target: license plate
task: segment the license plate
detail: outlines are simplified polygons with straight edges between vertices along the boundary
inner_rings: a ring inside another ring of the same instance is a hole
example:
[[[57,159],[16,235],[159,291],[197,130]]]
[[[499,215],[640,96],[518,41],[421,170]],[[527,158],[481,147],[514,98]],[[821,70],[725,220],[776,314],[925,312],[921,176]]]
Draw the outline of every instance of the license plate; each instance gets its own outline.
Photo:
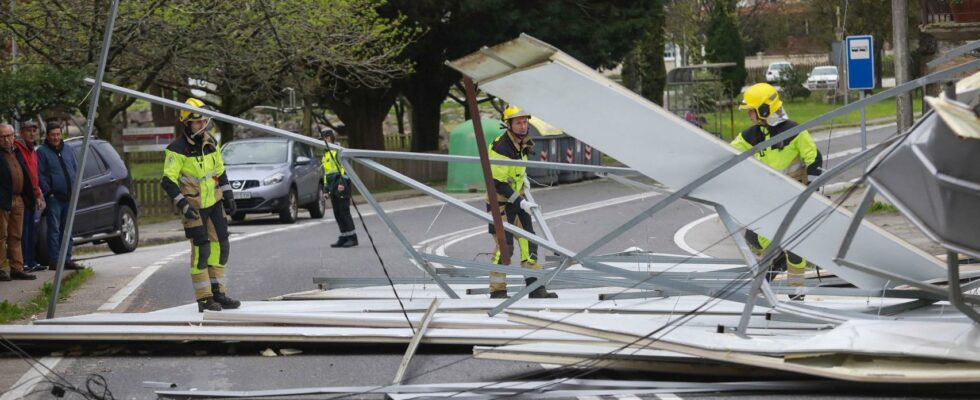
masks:
[[[249,199],[252,197],[250,192],[233,192],[234,198],[237,199]]]

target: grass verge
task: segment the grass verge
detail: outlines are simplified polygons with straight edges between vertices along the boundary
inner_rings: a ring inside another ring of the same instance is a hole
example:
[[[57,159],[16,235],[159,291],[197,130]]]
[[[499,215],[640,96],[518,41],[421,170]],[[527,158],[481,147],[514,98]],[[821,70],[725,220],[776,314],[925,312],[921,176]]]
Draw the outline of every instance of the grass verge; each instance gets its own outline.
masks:
[[[894,206],[890,204],[878,201],[874,201],[871,205],[868,210],[868,214],[876,214],[895,213],[899,210]]]
[[[834,110],[844,106],[843,102],[833,103],[827,103],[815,98],[820,95],[814,95],[814,97],[789,101],[784,101],[784,106],[789,115],[790,119],[801,124]],[[732,116],[726,111],[721,114],[721,137],[726,140],[733,140],[732,132],[737,134],[752,124],[745,111],[735,110],[734,112],[734,129],[732,129]],[[866,107],[866,119],[870,121],[879,118],[894,117],[896,113],[896,103],[893,99],[879,102]],[[855,124],[860,122],[860,111],[854,111],[846,115],[828,121],[810,130],[816,130]],[[705,128],[716,131],[719,116],[713,113],[703,114],[707,121]],[[921,100],[919,96],[913,96],[913,110],[921,110]],[[882,91],[876,89],[876,93]],[[857,101],[853,97],[851,101]]]
[[[0,323],[4,324],[21,320],[40,313],[46,311],[50,297],[53,291],[52,283],[48,282],[43,285],[39,294],[32,299],[22,304],[13,304],[5,300],[0,304]],[[65,301],[70,295],[74,291],[89,279],[95,274],[93,268],[87,268],[71,275],[63,280],[61,288],[59,292],[59,303]]]

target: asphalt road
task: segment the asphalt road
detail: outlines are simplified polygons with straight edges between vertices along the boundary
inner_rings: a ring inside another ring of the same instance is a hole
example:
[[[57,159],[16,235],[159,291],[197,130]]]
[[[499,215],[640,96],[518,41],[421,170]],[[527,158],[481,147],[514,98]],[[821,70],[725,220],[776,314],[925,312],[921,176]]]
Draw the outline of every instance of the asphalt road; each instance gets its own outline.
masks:
[[[389,384],[402,358],[403,346],[372,346],[330,345],[298,346],[304,354],[286,357],[265,357],[258,355],[265,345],[209,345],[152,344],[144,346],[114,346],[82,347],[58,362],[54,370],[76,385],[82,385],[90,374],[97,373],[106,378],[116,398],[154,398],[153,389],[144,387],[144,381],[175,382],[180,389],[249,390],[298,387]],[[350,249],[332,249],[327,246],[336,239],[337,227],[333,222],[302,219],[295,225],[280,225],[275,218],[256,218],[232,226],[233,241],[228,275],[230,296],[245,300],[257,300],[315,288],[312,276],[357,277],[384,277],[383,272],[365,231],[355,216],[361,246]],[[592,207],[547,221],[559,242],[570,248],[583,248],[663,197],[655,194],[609,206],[608,201],[638,195],[642,191],[605,180],[537,189],[534,194],[546,213],[584,205]],[[186,304],[194,300],[187,270],[186,243],[143,248],[128,255],[90,257],[88,261],[98,269],[99,285],[113,291],[125,286],[133,270],[156,265],[156,270],[113,311],[144,312]],[[385,204],[392,218],[412,244],[442,248],[450,256],[487,259],[494,246],[487,232],[463,236],[459,233],[486,225],[463,213],[422,197]],[[538,364],[517,363],[471,359],[471,347],[423,346],[414,358],[407,383],[494,381],[548,376],[548,370]],[[599,253],[619,251],[632,247],[667,253],[686,254],[674,241],[674,233],[688,223],[713,212],[700,206],[679,201],[602,248]],[[364,219],[388,271],[395,277],[420,277],[425,275],[407,261],[397,241],[376,216],[367,215]],[[860,136],[846,132],[835,133],[829,141],[826,134],[815,135],[822,152],[830,155],[843,154],[860,145]],[[893,127],[871,129],[868,142],[875,143],[895,133]],[[84,307],[66,304],[59,315],[79,314]],[[100,294],[79,292],[77,302],[99,298]],[[14,360],[4,360],[0,370],[15,372]],[[596,378],[617,378],[622,374],[606,371]],[[483,203],[474,195],[468,203],[482,209]],[[684,398],[730,398],[695,395]],[[838,398],[839,394],[805,398]],[[371,211],[367,205],[361,205],[361,212]],[[643,379],[666,379],[670,377],[643,377]],[[780,395],[762,395],[757,398],[772,398]],[[43,393],[32,398],[48,398]]]
[[[344,385],[370,385],[390,382],[401,359],[404,346],[306,346],[303,355],[288,357],[264,357],[257,355],[262,346],[194,346],[183,348],[171,346],[149,346],[151,354],[134,353],[131,347],[110,356],[88,353],[86,357],[64,358],[54,369],[71,381],[82,383],[91,372],[105,376],[117,398],[153,398],[152,391],[142,386],[144,381],[176,382],[183,388],[218,389],[252,389]],[[383,271],[358,220],[360,246],[352,249],[331,249],[327,245],[335,239],[337,229],[335,223],[303,220],[298,225],[286,226],[269,217],[232,225],[233,241],[228,275],[230,295],[245,300],[257,300],[314,288],[312,277],[318,274],[340,277],[383,277]],[[660,196],[654,195],[612,206],[604,205],[611,199],[638,195],[642,191],[603,179],[535,190],[536,197],[546,213],[597,202],[593,209],[548,220],[558,240],[572,248],[581,248],[654,203]],[[409,383],[500,380],[545,370],[539,365],[469,359],[472,348],[423,347],[413,361],[412,368],[418,371],[434,369],[438,371],[413,379]],[[429,200],[415,199],[391,205],[396,211],[389,214],[410,241],[417,244],[437,236],[445,236],[443,243],[429,241],[429,245],[439,245],[458,237],[449,233],[485,226],[476,219],[449,207],[442,207]],[[603,253],[634,247],[673,253],[684,253],[673,243],[673,234],[685,224],[710,212],[701,206],[679,202],[601,249]],[[150,311],[185,304],[194,300],[186,268],[187,255],[180,255],[165,264],[121,305],[125,311]],[[390,273],[400,278],[424,275],[405,259],[398,242],[376,216],[363,218]],[[132,254],[89,260],[96,265],[144,264],[187,250],[182,242]],[[446,254],[467,257],[486,257],[493,247],[489,234],[482,233],[445,247]],[[482,200],[471,200],[470,204],[482,208]],[[459,362],[450,368],[437,369],[451,362]],[[369,207],[362,205],[361,212],[369,211]]]

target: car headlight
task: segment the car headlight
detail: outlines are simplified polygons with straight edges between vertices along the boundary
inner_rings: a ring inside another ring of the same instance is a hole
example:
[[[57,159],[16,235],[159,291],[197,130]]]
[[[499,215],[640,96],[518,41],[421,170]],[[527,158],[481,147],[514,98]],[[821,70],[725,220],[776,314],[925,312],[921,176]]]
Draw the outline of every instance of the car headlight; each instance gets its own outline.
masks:
[[[280,173],[276,173],[268,177],[263,180],[263,185],[267,185],[265,186],[276,184],[282,182],[284,178],[284,174]]]

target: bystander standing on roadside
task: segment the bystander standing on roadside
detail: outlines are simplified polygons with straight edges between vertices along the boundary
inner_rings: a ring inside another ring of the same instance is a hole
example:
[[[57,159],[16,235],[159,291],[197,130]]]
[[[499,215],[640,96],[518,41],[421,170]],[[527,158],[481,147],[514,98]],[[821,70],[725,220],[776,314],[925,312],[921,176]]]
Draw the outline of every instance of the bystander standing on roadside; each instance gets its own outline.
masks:
[[[9,261],[10,274],[4,273],[0,276],[0,280],[35,280],[36,276],[24,270],[24,263],[21,246],[21,237],[23,229],[24,209],[35,207],[35,197],[31,185],[26,165],[21,155],[15,148],[15,140],[13,126],[3,123],[0,127],[0,253],[3,259]]]
[[[20,130],[20,141],[16,141],[15,145],[25,162],[35,200],[35,207],[25,207],[24,211],[22,240],[22,250],[25,272],[37,272],[44,270],[44,266],[39,265],[35,253],[35,243],[37,239],[37,225],[45,205],[38,179],[38,161],[36,147],[36,142],[38,127],[36,122],[30,120],[22,122]]]
[[[45,216],[47,227],[47,249],[51,262],[50,269],[55,269],[59,254],[60,245],[68,215],[69,204],[76,175],[77,165],[73,151],[62,141],[62,125],[57,121],[48,121],[45,142],[37,149],[38,161],[38,177],[41,191],[46,203],[47,209]],[[70,233],[64,235],[69,240],[65,262],[65,269],[81,269],[85,268],[72,261],[72,238]]]

